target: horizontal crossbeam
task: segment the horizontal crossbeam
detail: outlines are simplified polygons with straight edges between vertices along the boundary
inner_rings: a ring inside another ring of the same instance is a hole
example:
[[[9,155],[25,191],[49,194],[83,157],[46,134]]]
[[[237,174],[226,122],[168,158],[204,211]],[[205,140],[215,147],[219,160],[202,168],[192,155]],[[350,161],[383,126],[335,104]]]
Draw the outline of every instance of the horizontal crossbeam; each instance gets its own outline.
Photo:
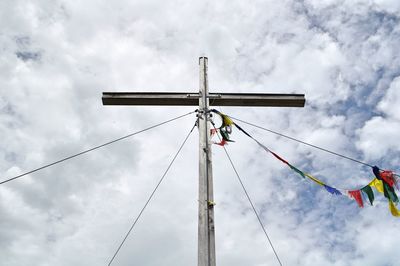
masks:
[[[163,106],[167,105],[172,106],[199,106],[199,93],[180,93],[158,92],[103,92],[102,101],[104,105],[159,105]],[[211,106],[234,106],[283,107],[304,107],[305,101],[304,94],[273,94],[269,93],[265,94],[257,93],[209,93],[209,101]]]

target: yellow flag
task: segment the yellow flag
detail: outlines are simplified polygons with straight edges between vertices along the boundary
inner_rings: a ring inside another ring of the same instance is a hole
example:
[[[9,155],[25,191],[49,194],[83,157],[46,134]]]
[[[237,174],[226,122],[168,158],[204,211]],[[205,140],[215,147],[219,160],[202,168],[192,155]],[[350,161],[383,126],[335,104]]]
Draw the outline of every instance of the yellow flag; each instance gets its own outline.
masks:
[[[224,114],[221,114],[223,122],[223,126],[228,126],[234,124],[234,123],[230,118],[230,117]]]
[[[396,207],[392,201],[389,201],[389,208],[393,216],[398,217],[400,217],[400,212]]]
[[[325,184],[321,181],[310,175],[311,174],[304,173],[305,177],[306,176],[318,184],[322,186]]]
[[[376,178],[372,180],[369,184],[371,186],[375,187],[378,192],[383,193],[384,193],[383,185],[382,180],[379,180]]]

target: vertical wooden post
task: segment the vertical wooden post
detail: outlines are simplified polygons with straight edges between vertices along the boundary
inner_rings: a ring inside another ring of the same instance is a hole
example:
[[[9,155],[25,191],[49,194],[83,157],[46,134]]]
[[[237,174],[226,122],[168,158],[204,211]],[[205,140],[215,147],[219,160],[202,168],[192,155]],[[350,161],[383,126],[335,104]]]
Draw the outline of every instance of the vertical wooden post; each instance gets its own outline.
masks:
[[[210,125],[208,121],[209,117],[208,80],[207,72],[208,68],[208,59],[205,57],[199,57],[199,63],[200,81],[199,92],[200,96],[199,101],[199,155],[199,209],[198,232],[198,266],[216,266],[215,251],[215,236],[214,213],[213,190],[212,164],[211,155],[211,147],[209,134],[210,130]]]

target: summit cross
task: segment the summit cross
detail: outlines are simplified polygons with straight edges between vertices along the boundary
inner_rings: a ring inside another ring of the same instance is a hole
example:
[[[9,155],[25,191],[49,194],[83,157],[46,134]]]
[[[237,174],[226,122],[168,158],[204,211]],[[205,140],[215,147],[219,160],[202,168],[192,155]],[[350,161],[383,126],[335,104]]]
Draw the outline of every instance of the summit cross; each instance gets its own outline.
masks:
[[[220,93],[209,93],[208,88],[208,57],[199,57],[199,93],[187,92],[183,93],[155,92],[103,92],[102,99],[103,105],[132,105],[185,106],[198,106],[199,153],[199,192],[198,225],[198,266],[216,266],[214,210],[212,165],[211,150],[211,145],[209,134],[211,128],[209,106],[238,106],[261,107],[304,107],[305,101],[304,94],[288,94]]]

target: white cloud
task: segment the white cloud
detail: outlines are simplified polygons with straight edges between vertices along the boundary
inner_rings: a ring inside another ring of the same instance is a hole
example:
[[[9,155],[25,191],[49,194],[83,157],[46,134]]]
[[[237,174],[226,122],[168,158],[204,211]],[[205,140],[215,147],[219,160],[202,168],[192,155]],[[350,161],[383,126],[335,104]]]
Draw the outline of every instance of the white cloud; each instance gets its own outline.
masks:
[[[397,111],[400,101],[399,86],[400,88],[400,79],[396,77],[391,84],[387,92],[383,98],[378,104],[377,109],[382,112],[382,115],[373,117],[365,123],[364,127],[359,130],[360,140],[357,144],[360,149],[364,152],[369,159],[376,159],[390,156],[389,154],[398,152],[395,144],[397,140],[400,127],[399,123],[400,119],[399,112]]]
[[[220,2],[206,1],[122,1],[117,3],[104,1],[67,2],[42,0],[37,2],[7,1],[0,2],[0,132],[3,141],[0,145],[0,168],[4,179],[181,114],[196,108],[132,107],[101,106],[101,91],[196,91],[198,86],[198,55],[209,55],[210,91],[306,93],[307,103],[304,109],[264,108],[223,108],[224,112],[356,158],[388,167],[397,167],[399,154],[395,145],[399,128],[399,57],[397,52],[399,44],[398,4],[394,1],[257,1],[249,3],[241,1]],[[194,122],[194,115],[181,120],[11,182],[0,186],[0,266],[45,265],[106,265],[185,135]],[[381,195],[376,195],[376,206],[358,209],[355,202],[343,197],[333,196],[314,184],[301,178],[236,130],[232,137],[236,142],[227,146],[239,172],[285,265],[371,265],[394,264],[398,261],[392,236],[398,234],[397,220],[392,218]],[[115,265],[189,265],[197,263],[197,136],[195,132],[115,261]],[[270,265],[276,261],[222,150],[216,146],[213,151],[216,207],[217,259],[219,265]],[[346,188],[359,187],[371,178],[370,170],[240,123],[243,127],[269,147],[298,167],[313,174],[329,184]],[[385,231],[377,235],[376,227]]]
[[[388,116],[389,117],[395,119],[400,120],[400,108],[398,104],[400,101],[400,77],[396,77],[392,82],[385,96],[378,105],[378,109]]]

